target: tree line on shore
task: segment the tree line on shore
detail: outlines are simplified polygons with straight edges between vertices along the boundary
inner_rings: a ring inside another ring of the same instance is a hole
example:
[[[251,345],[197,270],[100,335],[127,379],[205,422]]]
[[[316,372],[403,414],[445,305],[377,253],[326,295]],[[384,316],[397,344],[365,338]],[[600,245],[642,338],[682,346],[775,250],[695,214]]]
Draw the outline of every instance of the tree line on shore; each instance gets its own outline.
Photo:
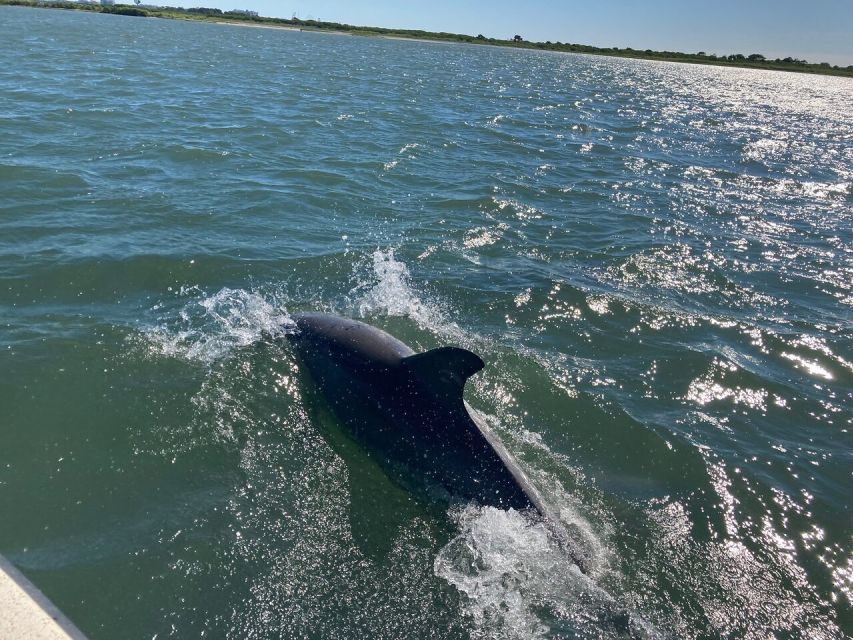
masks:
[[[303,29],[337,31],[365,35],[385,35],[417,39],[427,39],[532,49],[547,50],[647,59],[794,71],[835,75],[853,76],[853,65],[842,67],[825,62],[813,63],[792,57],[769,59],[760,53],[720,55],[708,54],[702,51],[695,53],[668,51],[640,50],[631,48],[605,47],[563,42],[536,42],[528,41],[518,34],[506,39],[490,38],[480,34],[474,36],[444,32],[349,25],[344,23],[300,19],[295,16],[289,19],[264,17],[254,12],[237,10],[225,11],[215,8],[197,7],[189,8],[140,5],[141,0],[135,0],[136,5],[106,5],[72,2],[65,0],[0,0],[0,4],[82,10],[133,16],[205,20],[236,21],[293,27]]]

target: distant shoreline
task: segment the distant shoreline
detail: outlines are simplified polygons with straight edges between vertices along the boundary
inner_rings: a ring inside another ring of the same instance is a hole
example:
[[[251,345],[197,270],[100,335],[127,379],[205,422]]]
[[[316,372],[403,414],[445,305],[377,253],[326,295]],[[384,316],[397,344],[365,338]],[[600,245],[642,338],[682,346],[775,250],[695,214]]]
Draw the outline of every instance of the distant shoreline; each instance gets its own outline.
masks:
[[[138,7],[131,5],[107,5],[81,4],[77,2],[34,0],[0,0],[0,5],[87,11],[131,16],[196,21],[228,25],[345,35],[382,37],[387,39],[499,46],[508,48],[553,51],[571,53],[582,53],[601,56],[766,70],[772,70],[853,78],[853,65],[842,67],[825,63],[810,63],[792,58],[769,60],[760,54],[720,56],[708,55],[703,52],[692,54],[668,51],[638,50],[630,48],[605,48],[579,44],[555,42],[528,42],[517,36],[511,40],[506,40],[461,34],[403,29],[393,29],[308,20],[263,17],[251,12],[196,8],[186,9],[167,7]]]
[[[268,24],[256,24],[248,22],[222,20],[208,21],[206,20],[202,22],[212,22],[213,24],[253,28],[280,30],[301,32],[306,31],[305,29],[295,26]],[[323,33],[333,35],[353,35],[352,32],[329,30],[307,30],[315,33]],[[0,0],[1,5],[3,0]]]

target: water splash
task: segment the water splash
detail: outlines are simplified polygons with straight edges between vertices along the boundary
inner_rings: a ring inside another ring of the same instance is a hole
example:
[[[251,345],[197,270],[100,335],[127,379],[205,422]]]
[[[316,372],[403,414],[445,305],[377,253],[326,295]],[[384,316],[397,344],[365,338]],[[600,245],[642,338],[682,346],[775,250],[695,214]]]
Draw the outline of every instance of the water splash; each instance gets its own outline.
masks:
[[[450,321],[440,302],[425,297],[414,289],[411,283],[411,276],[408,266],[402,261],[396,258],[394,249],[381,250],[377,249],[372,255],[372,274],[365,277],[360,275],[363,271],[363,265],[356,265],[356,277],[360,283],[349,293],[356,298],[355,306],[357,314],[363,318],[375,315],[382,315],[408,317],[416,323],[420,328],[463,343],[470,339],[455,322]]]
[[[434,572],[464,594],[464,611],[474,624],[473,638],[533,638],[556,637],[651,638],[660,636],[647,622],[619,602],[580,570],[556,543],[543,524],[533,522],[514,510],[504,511],[490,507],[480,508],[469,505],[454,514],[461,532],[439,551],[434,564]]]
[[[234,350],[248,346],[258,341],[264,336],[281,337],[295,330],[295,324],[283,306],[269,300],[259,293],[238,289],[223,288],[213,295],[207,295],[195,287],[180,289],[178,296],[190,298],[176,315],[166,319],[160,318],[158,323],[143,330],[150,354],[176,358],[208,364],[229,356]],[[154,309],[162,309],[165,305],[161,302]]]

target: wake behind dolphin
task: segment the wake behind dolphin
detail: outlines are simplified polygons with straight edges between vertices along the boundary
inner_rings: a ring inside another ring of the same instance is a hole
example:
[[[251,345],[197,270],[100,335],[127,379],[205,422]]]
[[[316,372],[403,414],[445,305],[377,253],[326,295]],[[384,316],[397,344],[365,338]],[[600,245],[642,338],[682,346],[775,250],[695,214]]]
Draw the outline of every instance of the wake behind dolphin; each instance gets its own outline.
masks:
[[[582,571],[588,571],[587,560],[571,540],[550,506],[545,501],[516,461],[489,427],[484,418],[463,399],[465,381],[485,366],[480,357],[465,349],[449,346],[418,353],[386,332],[361,322],[328,314],[304,313],[292,315],[298,330],[288,336],[337,415],[351,430],[361,445],[378,452],[386,468],[403,466],[409,473],[421,476],[429,486],[439,488],[449,498],[476,502],[482,505],[535,513],[543,520]]]

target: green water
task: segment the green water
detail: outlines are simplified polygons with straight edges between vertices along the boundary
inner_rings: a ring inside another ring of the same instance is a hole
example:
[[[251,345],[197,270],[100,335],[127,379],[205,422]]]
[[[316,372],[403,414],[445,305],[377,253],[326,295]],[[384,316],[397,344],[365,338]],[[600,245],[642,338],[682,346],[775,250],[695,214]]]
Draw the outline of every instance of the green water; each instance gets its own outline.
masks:
[[[848,79],[6,7],[0,7],[0,549],[91,638],[843,638],[853,632],[851,479],[853,247],[853,83]],[[465,398],[484,414],[566,524],[594,570],[584,577],[541,526],[512,511],[426,504],[385,476],[373,453],[360,448],[333,417],[283,339],[289,312],[327,310],[376,324],[419,350],[455,343],[479,353],[488,366],[469,383]]]

